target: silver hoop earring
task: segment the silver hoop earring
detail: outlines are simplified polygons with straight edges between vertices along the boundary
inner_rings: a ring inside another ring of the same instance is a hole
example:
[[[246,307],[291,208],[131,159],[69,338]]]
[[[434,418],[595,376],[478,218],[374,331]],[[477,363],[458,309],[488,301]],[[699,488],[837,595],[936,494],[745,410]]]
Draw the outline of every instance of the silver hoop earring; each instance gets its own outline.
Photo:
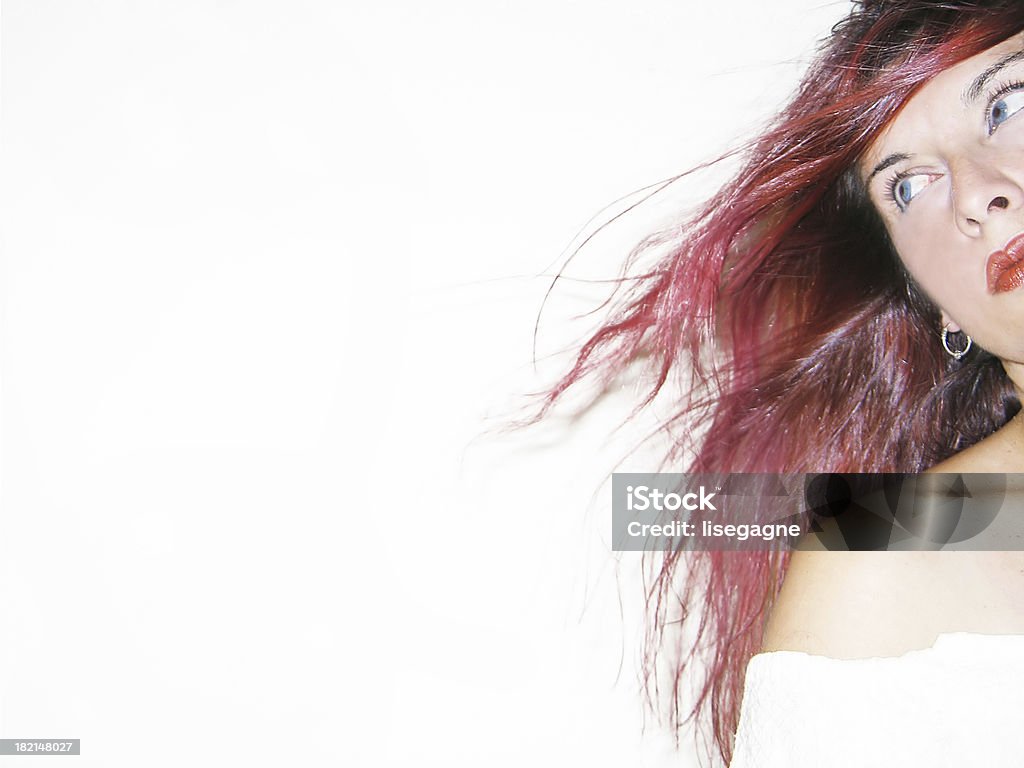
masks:
[[[971,348],[973,343],[972,339],[968,334],[963,334],[966,339],[966,346],[960,350],[955,350],[951,348],[948,342],[949,330],[943,327],[941,335],[942,346],[948,354],[958,361],[966,355]]]

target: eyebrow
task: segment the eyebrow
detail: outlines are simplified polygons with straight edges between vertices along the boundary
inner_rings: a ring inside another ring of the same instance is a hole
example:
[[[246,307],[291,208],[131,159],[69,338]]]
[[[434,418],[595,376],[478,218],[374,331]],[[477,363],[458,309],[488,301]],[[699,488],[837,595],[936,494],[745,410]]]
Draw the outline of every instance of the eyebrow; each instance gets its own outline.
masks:
[[[869,186],[872,180],[876,175],[899,162],[909,159],[910,155],[903,153],[894,153],[889,155],[876,165],[865,182],[865,186]]]
[[[1001,70],[1010,65],[1024,59],[1024,49],[1004,57],[989,67],[976,77],[964,91],[961,98],[965,106],[969,106],[973,102],[977,100],[987,85]]]

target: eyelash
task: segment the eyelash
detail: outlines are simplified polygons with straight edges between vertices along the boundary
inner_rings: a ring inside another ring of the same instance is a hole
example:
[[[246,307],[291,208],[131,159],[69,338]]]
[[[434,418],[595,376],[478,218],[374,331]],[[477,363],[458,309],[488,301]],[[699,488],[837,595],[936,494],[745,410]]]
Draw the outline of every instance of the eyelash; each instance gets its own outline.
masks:
[[[899,203],[896,196],[896,189],[899,183],[905,178],[912,174],[905,172],[895,172],[886,179],[885,188],[888,192],[887,196],[888,200],[896,210],[897,214],[906,211]]]
[[[999,83],[994,88],[986,103],[985,116],[988,134],[992,135],[998,126],[991,127],[988,123],[993,105],[1001,98],[1012,91],[1024,90],[1024,81],[1016,80]],[[904,171],[891,174],[886,180],[884,188],[888,191],[887,198],[899,214],[905,212],[906,208],[900,206],[896,196],[896,188],[901,181],[916,174]]]

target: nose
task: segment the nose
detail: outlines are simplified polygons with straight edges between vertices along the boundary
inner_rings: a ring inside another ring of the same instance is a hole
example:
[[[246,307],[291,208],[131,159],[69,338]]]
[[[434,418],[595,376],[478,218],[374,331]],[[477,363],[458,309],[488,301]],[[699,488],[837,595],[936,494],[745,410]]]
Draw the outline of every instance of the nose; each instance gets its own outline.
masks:
[[[1004,172],[1002,162],[961,161],[953,170],[953,199],[956,215],[956,223],[961,232],[970,237],[981,236],[986,225],[993,217],[998,217],[1001,213],[1021,209],[1024,205],[1024,190],[1019,183]]]

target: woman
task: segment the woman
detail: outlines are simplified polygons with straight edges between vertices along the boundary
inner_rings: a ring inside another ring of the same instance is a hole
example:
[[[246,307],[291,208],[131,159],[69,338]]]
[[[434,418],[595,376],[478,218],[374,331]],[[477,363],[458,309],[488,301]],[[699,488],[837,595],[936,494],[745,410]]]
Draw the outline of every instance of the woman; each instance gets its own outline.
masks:
[[[570,372],[546,395],[542,415],[571,387],[590,377],[604,383],[640,359],[657,373],[644,401],[649,404],[668,382],[684,381],[683,405],[665,429],[702,437],[677,441],[670,465],[694,472],[1004,472],[1024,470],[1024,421],[1017,417],[1024,383],[1024,126],[1024,3],[1012,2],[863,1],[836,27],[794,97],[763,137],[750,145],[744,167],[673,240],[658,267],[623,285],[620,307],[582,347]],[[788,737],[765,737],[786,720],[771,721],[770,661],[799,658],[860,659],[924,652],[956,633],[1024,635],[1024,608],[992,594],[1024,596],[1024,559],[1011,554],[789,553],[776,550],[763,552],[663,553],[650,596],[649,671],[676,613],[694,628],[695,650],[672,662],[672,709],[677,725],[688,716],[709,715],[717,751],[727,763],[737,747],[736,766],[790,764],[799,750],[782,759]],[[680,693],[701,667],[704,675],[692,706]],[[745,674],[756,652],[742,728],[737,739]]]

